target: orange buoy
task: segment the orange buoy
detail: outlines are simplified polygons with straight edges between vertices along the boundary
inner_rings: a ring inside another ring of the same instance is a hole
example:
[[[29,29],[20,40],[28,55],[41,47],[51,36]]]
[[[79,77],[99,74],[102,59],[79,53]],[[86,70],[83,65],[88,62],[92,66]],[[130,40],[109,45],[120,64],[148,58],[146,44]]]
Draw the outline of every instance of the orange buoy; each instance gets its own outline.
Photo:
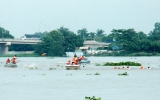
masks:
[[[144,67],[142,66],[140,66],[140,69],[144,69]]]
[[[124,69],[124,67],[123,65],[121,69]]]
[[[117,69],[116,65],[115,67],[114,65],[114,69]]]

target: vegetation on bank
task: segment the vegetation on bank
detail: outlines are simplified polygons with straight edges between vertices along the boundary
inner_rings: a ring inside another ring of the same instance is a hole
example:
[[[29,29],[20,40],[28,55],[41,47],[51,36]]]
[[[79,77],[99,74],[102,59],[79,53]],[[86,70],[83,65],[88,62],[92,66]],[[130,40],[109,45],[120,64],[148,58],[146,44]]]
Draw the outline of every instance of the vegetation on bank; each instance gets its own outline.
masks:
[[[111,56],[126,56],[130,57],[131,55],[131,57],[138,56],[160,56],[160,53],[154,53],[156,52],[151,53],[143,52],[132,52],[125,54],[127,53],[116,51],[111,52],[113,53],[98,53],[93,55],[89,54],[86,56],[96,56],[100,57]]]
[[[101,97],[96,98],[95,96],[91,97],[87,96],[85,96],[85,100],[101,100]]]
[[[39,34],[41,37],[42,42],[37,44],[38,45],[23,45],[13,44],[9,46],[9,50],[20,51],[29,51],[34,50],[40,57],[42,53],[46,53],[50,56],[61,56],[65,55],[65,52],[74,52],[77,47],[83,46],[83,41],[86,40],[95,40],[101,42],[106,42],[110,43],[108,47],[101,47],[97,49],[112,51],[114,53],[100,53],[93,55],[96,56],[160,56],[160,23],[156,22],[154,26],[154,29],[149,32],[150,33],[145,33],[141,31],[137,32],[133,29],[114,29],[110,32],[112,33],[102,34],[105,32],[101,29],[97,29],[97,31],[95,32],[88,32],[86,28],[81,29],[76,32],[78,33],[75,33],[71,31],[67,28],[61,27],[58,29],[50,31],[52,32],[37,33],[35,34]],[[10,31],[3,29],[5,28],[0,28],[0,38],[15,38],[8,32]]]
[[[18,57],[43,57],[35,53],[31,53],[33,54],[6,54],[0,55],[0,57],[13,57],[15,55]]]
[[[138,62],[133,62],[128,61],[124,62],[107,62],[102,65],[103,66],[140,66],[142,65]],[[96,63],[95,65],[97,66],[101,66],[101,64]]]
[[[133,62],[127,61],[125,62],[107,62],[102,66],[141,66],[141,64],[137,62]]]
[[[119,76],[125,76],[130,75],[126,72],[122,73],[118,73]]]

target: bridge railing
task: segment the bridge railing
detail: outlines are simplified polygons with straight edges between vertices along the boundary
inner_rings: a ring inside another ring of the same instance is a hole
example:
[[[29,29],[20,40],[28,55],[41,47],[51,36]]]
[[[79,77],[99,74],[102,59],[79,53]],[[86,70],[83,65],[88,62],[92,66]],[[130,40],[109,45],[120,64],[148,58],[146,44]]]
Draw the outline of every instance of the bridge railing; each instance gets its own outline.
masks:
[[[12,39],[12,41],[16,40],[25,41],[32,40],[36,41],[40,41],[40,39],[30,38],[32,39],[22,39],[18,38],[10,39],[2,38],[4,39],[0,38],[0,41],[11,41]]]

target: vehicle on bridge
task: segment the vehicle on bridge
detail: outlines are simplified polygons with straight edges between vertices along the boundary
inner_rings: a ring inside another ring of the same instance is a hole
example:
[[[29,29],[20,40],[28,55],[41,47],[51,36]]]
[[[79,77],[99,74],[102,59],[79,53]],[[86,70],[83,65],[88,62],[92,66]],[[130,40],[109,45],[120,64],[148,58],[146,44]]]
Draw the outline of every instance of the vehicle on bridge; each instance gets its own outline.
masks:
[[[35,34],[26,34],[20,39],[25,40],[39,40],[40,38],[40,36]]]

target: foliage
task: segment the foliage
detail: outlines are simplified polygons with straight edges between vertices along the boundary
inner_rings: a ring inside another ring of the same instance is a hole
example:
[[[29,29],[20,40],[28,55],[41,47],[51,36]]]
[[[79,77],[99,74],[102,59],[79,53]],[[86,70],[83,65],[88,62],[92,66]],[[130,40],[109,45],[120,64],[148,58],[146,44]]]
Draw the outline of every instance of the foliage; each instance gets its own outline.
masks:
[[[91,97],[87,96],[86,95],[85,100],[101,100],[101,97],[97,98],[95,96]]]
[[[118,73],[118,75],[121,75],[119,76],[126,75],[124,76],[128,75],[127,72],[123,72],[125,73]]]
[[[101,64],[95,63],[95,66],[101,66]]]
[[[95,34],[99,37],[103,36],[104,31],[101,29],[97,29],[97,34]]]
[[[9,46],[9,51],[34,51],[35,45],[36,44],[13,44]]]
[[[3,29],[5,28],[0,27],[0,38],[2,38],[13,39],[15,37],[11,35],[8,30]]]
[[[154,26],[153,32],[152,30],[148,35],[149,35],[149,38],[148,36],[149,40],[155,41],[160,40],[160,22],[156,22]]]
[[[84,28],[82,29],[77,31],[78,35],[79,35],[85,40],[86,39],[88,35],[87,32],[88,32],[86,28]]]
[[[42,42],[38,44],[35,50],[35,52],[39,54],[40,56],[42,53],[46,53],[48,57],[49,56],[61,56],[65,55],[65,52],[74,52],[77,46],[78,47],[79,47],[83,45],[83,39],[79,36],[78,36],[72,32],[68,29],[63,27],[60,27],[59,29],[51,31],[52,32],[47,33],[45,37],[42,37]]]
[[[99,75],[101,74],[96,72],[94,75]]]
[[[137,32],[133,29],[113,29],[111,34],[109,35],[108,36],[108,40],[110,40],[114,39],[115,41],[110,44],[108,48],[108,50],[112,50],[112,47],[117,46],[121,47],[120,48],[119,50],[123,51],[125,56],[126,55],[129,53],[134,52],[144,52],[142,51],[149,52],[160,52],[160,44],[159,40],[160,30],[160,23],[156,23],[155,25],[155,29],[151,32],[150,32],[148,36],[144,33],[140,31],[141,32]]]
[[[105,35],[106,34],[102,34],[105,32],[101,29],[97,29],[96,33],[94,32],[88,32],[86,28],[84,28],[77,31],[77,32],[80,37],[84,39],[82,40],[95,40],[101,42],[103,41],[104,43],[106,38]]]
[[[34,33],[42,37],[43,42],[38,44],[38,46],[32,45],[17,45],[11,44],[13,45],[9,46],[9,50],[20,51],[27,51],[34,50],[40,55],[45,52],[47,53],[47,55],[61,56],[65,54],[65,52],[74,52],[77,46],[78,47],[83,46],[83,41],[86,40],[95,40],[101,42],[111,41],[107,49],[108,50],[112,51],[115,53],[107,54],[102,54],[100,53],[95,55],[98,56],[130,56],[128,55],[135,56],[150,56],[159,55],[160,51],[160,22],[156,22],[154,25],[154,29],[148,34],[145,33],[141,31],[137,32],[133,29],[113,29],[109,35],[108,36],[103,33],[105,32],[101,29],[97,29],[97,31],[95,32],[87,32],[89,31],[85,28],[81,29],[77,31],[78,35],[71,31],[67,28],[61,27],[54,31],[61,33],[62,42],[58,41],[60,40],[56,41],[51,38],[54,38],[47,34],[51,34],[53,31],[49,32],[45,32],[41,33],[42,32]],[[0,38],[14,38],[10,33],[9,35],[9,31],[4,29],[0,27]],[[56,51],[55,47],[56,48],[62,49],[58,51]],[[119,48],[115,50],[114,47],[118,46],[117,47]],[[54,37],[60,36],[58,35],[54,35]],[[103,49],[105,48],[101,48],[99,49]],[[116,52],[117,50],[118,52],[118,53]],[[54,47],[54,51],[53,50]]]
[[[17,54],[15,55],[18,57],[40,57],[40,56],[34,53],[30,54]],[[5,55],[0,55],[0,57],[13,57],[15,54],[3,54]]]
[[[57,68],[54,68],[50,67],[49,70],[55,70]]]
[[[46,31],[44,32],[38,32],[34,33],[34,34],[39,36],[40,38],[44,37],[49,33]]]
[[[141,66],[141,64],[137,62],[132,62],[129,61],[125,62],[107,62],[102,66],[125,66],[123,65],[130,66]]]
[[[78,47],[83,46],[83,41],[84,41],[78,34],[78,36],[72,32],[71,31],[70,32],[68,28],[60,27],[58,30],[61,32],[64,38],[63,47],[64,47],[64,51],[67,52],[74,52],[77,46]]]
[[[52,31],[45,36],[47,37],[44,37],[40,40],[43,42],[38,43],[35,49],[35,53],[39,54],[40,56],[42,53],[46,53],[48,56],[63,56],[65,54],[64,49],[62,46],[62,45],[64,41],[64,39],[62,33],[56,30],[54,30]]]

